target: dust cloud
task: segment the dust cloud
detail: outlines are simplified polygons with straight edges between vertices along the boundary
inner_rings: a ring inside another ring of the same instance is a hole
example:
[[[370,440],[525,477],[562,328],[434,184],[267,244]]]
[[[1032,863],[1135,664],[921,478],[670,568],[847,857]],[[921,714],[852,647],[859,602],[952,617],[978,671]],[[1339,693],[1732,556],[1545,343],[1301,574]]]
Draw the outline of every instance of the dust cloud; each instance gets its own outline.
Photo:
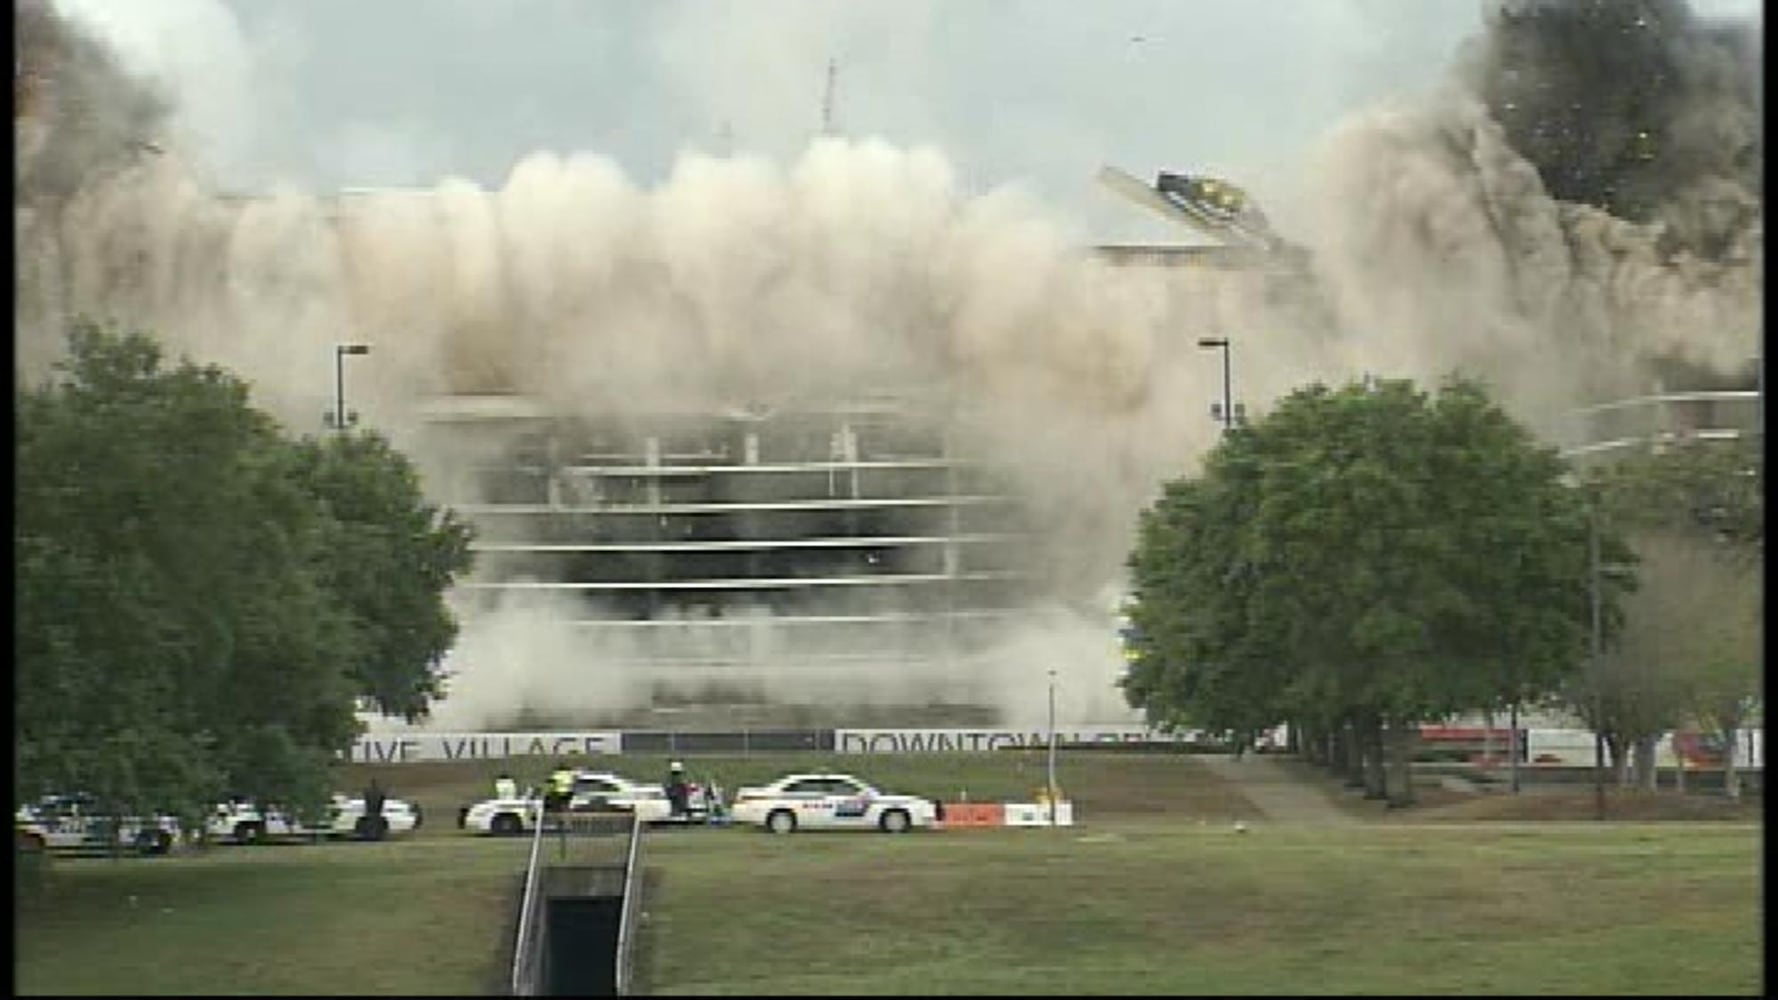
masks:
[[[1164,480],[1192,471],[1216,437],[1207,406],[1221,396],[1221,369],[1196,338],[1230,337],[1237,397],[1253,414],[1300,384],[1377,374],[1433,379],[1456,368],[1488,378],[1515,411],[1542,428],[1561,410],[1645,385],[1677,363],[1705,372],[1739,373],[1757,350],[1763,242],[1757,215],[1728,210],[1761,197],[1756,184],[1702,156],[1631,218],[1604,205],[1553,197],[1549,166],[1528,159],[1488,103],[1487,66],[1526,61],[1522,45],[1469,52],[1446,91],[1359,113],[1332,132],[1302,175],[1315,210],[1294,223],[1312,254],[1308,272],[1213,272],[1115,266],[1085,252],[1084,238],[1016,185],[966,195],[942,151],[870,139],[819,138],[791,163],[684,152],[661,184],[644,188],[600,154],[540,151],[520,160],[496,190],[448,177],[429,189],[328,194],[282,189],[249,199],[222,197],[165,134],[170,103],[41,1],[18,8],[15,355],[21,379],[42,377],[77,314],[156,332],[174,353],[227,366],[253,381],[256,400],[298,431],[316,429],[333,400],[333,345],[355,339],[375,346],[347,375],[351,407],[415,455],[433,485],[450,479],[456,459],[430,451],[421,414],[427,401],[447,393],[522,393],[565,415],[716,411],[909,384],[938,392],[962,449],[998,462],[1036,529],[1028,561],[1040,592],[1032,611],[967,663],[921,676],[889,649],[831,676],[761,667],[760,682],[770,697],[843,706],[962,694],[1021,727],[1042,721],[1048,670],[1056,669],[1062,722],[1134,721],[1119,695],[1114,609],[1136,516]],[[660,695],[646,648],[570,622],[586,605],[525,596],[465,609],[435,725],[466,729],[544,707],[591,722]],[[1661,104],[1658,129],[1685,136],[1695,114],[1739,122],[1715,99]],[[1704,47],[1702,28],[1670,18],[1663,29]],[[769,633],[768,611],[736,608]],[[1491,38],[1518,24],[1493,17]]]

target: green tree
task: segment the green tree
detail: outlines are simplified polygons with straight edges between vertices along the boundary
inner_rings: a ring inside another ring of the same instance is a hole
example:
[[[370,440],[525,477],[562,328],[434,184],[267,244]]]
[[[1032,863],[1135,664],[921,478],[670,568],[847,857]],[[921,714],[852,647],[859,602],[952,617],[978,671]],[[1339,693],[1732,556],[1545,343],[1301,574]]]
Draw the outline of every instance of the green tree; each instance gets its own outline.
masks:
[[[325,582],[348,616],[361,654],[350,664],[355,687],[384,713],[413,721],[426,715],[431,701],[444,693],[437,665],[456,637],[457,624],[439,597],[452,581],[470,568],[472,531],[454,512],[426,502],[414,467],[375,432],[303,440],[297,445],[299,479],[332,518],[324,568]]]
[[[1761,562],[1763,558],[1763,453],[1755,442],[1743,439],[1642,450],[1624,459],[1587,469],[1587,480],[1598,501],[1599,517],[1627,534],[1645,564],[1646,591],[1631,601],[1622,640],[1603,658],[1575,704],[1589,723],[1602,728],[1623,780],[1632,747],[1641,755],[1640,774],[1645,783],[1653,781],[1653,746],[1661,733],[1698,718],[1731,743],[1760,702]],[[1727,785],[1730,795],[1739,794],[1731,756]]]
[[[1408,766],[1418,721],[1537,696],[1555,687],[1584,661],[1587,634],[1587,514],[1579,492],[1564,486],[1561,460],[1499,409],[1476,382],[1453,378],[1432,397],[1403,380],[1333,390],[1318,384],[1294,392],[1262,421],[1226,434],[1197,478],[1170,483],[1159,503],[1143,514],[1131,559],[1139,655],[1124,683],[1127,699],[1159,723],[1190,719],[1213,725],[1290,720],[1313,733],[1347,732],[1372,793],[1412,800]],[[1386,736],[1397,775],[1392,792],[1382,769]]]
[[[437,608],[420,608],[398,566],[378,563],[379,585],[408,592],[406,602],[353,604],[364,585],[342,563],[339,542],[356,531],[408,539],[413,519],[433,513],[366,503],[344,516],[352,490],[314,482],[313,443],[292,443],[266,414],[250,406],[248,385],[215,367],[184,363],[166,370],[154,340],[82,324],[70,331],[70,354],[47,383],[17,393],[15,794],[23,800],[48,791],[88,790],[119,810],[173,810],[193,819],[222,793],[236,792],[306,810],[325,800],[331,756],[356,737],[355,696],[432,691],[430,677],[402,679],[400,666],[425,674],[427,662],[395,661],[371,684],[365,669],[385,632],[437,637]],[[400,456],[365,444],[360,476],[369,483],[411,476]],[[430,543],[446,554],[467,541],[448,523]],[[450,575],[422,569],[437,606]]]

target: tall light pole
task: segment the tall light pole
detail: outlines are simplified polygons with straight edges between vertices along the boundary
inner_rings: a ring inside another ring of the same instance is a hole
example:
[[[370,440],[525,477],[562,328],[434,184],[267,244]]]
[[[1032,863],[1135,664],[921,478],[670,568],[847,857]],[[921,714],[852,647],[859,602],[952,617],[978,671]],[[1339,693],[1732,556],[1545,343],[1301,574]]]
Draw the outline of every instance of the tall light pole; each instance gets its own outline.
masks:
[[[1058,794],[1056,775],[1055,683],[1056,671],[1052,667],[1048,672],[1049,683],[1048,692],[1048,740],[1047,773],[1049,815],[1051,827],[1057,826]]]
[[[1605,819],[1603,712],[1600,671],[1603,648],[1598,521],[1596,498],[1589,493],[1588,500],[1591,649],[1593,664],[1595,751],[1595,819],[1601,821]]]
[[[332,425],[334,429],[342,433],[346,431],[348,426],[344,394],[344,358],[348,355],[361,356],[370,353],[369,345],[359,343],[335,345],[336,391]]]
[[[1223,381],[1223,398],[1221,417],[1225,431],[1232,429],[1234,417],[1232,402],[1231,361],[1231,346],[1228,337],[1199,338],[1198,345],[1205,349],[1220,349],[1222,353]]]

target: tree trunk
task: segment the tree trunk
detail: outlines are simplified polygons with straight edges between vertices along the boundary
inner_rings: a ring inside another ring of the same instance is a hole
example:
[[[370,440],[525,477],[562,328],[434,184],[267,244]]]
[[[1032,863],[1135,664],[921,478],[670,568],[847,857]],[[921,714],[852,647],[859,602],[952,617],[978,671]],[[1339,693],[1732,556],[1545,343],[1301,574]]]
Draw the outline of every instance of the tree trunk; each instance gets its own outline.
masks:
[[[1417,725],[1397,721],[1391,723],[1389,729],[1389,744],[1395,767],[1396,777],[1389,799],[1389,805],[1393,808],[1411,806],[1415,801],[1412,773],[1412,763],[1417,743]]]
[[[1343,732],[1343,737],[1346,743],[1346,787],[1363,788],[1366,784],[1366,772],[1364,764],[1364,742],[1362,726],[1355,722],[1349,722]]]
[[[1510,790],[1514,795],[1520,792],[1520,760],[1524,751],[1522,735],[1519,728],[1519,704],[1515,700],[1511,706],[1509,721],[1510,732],[1508,746],[1510,785]]]
[[[1660,735],[1656,733],[1645,737],[1636,743],[1634,753],[1637,782],[1643,790],[1651,792],[1657,790],[1656,751]]]
[[[1606,746],[1608,750],[1613,773],[1616,783],[1621,787],[1628,784],[1628,763],[1625,742],[1621,736],[1614,732],[1607,732],[1605,736]]]
[[[1724,731],[1724,791],[1729,798],[1738,800],[1741,795],[1739,775],[1736,765],[1736,753],[1739,730],[1737,726],[1725,726]]]
[[[1374,800],[1387,799],[1387,778],[1383,726],[1380,719],[1373,717],[1364,720],[1362,737],[1364,765],[1363,774],[1364,798]]]

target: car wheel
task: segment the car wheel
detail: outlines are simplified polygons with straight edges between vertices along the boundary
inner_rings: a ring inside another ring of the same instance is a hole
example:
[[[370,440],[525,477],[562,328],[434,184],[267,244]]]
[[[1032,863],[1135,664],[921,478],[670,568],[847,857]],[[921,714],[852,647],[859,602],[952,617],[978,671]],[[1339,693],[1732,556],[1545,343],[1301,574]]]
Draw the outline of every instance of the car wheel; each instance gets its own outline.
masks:
[[[775,834],[788,834],[794,832],[797,826],[796,817],[790,811],[781,809],[774,811],[768,815],[766,823],[768,829]]]
[[[522,832],[523,826],[521,820],[515,815],[508,813],[504,813],[493,817],[490,828],[491,833],[501,836],[514,836]]]
[[[253,844],[261,842],[264,838],[264,829],[262,824],[256,823],[241,823],[236,825],[233,832],[233,839],[240,844]]]
[[[886,833],[902,833],[907,831],[911,824],[910,818],[906,810],[894,809],[884,813],[880,819],[880,828]]]
[[[16,838],[16,845],[18,850],[26,852],[43,852],[46,848],[46,841],[44,837],[38,834],[30,832],[19,832]]]

